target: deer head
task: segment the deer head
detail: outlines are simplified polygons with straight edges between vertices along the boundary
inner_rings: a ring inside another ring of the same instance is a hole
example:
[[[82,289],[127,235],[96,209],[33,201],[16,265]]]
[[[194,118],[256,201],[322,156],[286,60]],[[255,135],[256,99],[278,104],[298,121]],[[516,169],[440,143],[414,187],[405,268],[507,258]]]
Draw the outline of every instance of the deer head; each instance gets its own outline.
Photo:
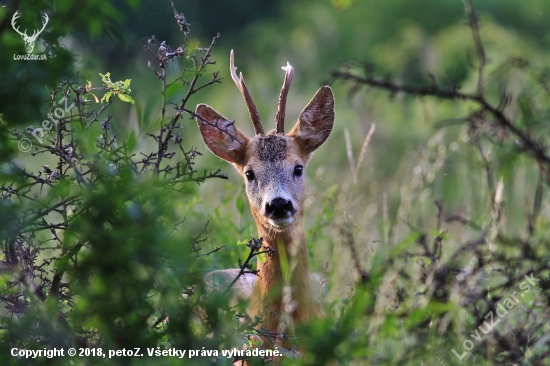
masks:
[[[26,52],[30,54],[33,51],[36,40],[39,35],[45,28],[49,20],[48,15],[44,13],[44,20],[42,29],[38,30],[35,30],[31,36],[26,35],[27,29],[23,33],[19,31],[19,27],[15,23],[17,18],[19,18],[18,11],[16,11],[12,18],[11,24],[13,28],[17,33],[21,35],[25,43]]]
[[[253,215],[260,231],[264,233],[275,233],[289,230],[303,216],[303,204],[305,197],[305,177],[304,170],[314,151],[325,142],[332,130],[334,119],[334,99],[332,91],[328,86],[321,87],[309,103],[300,114],[296,123],[288,134],[284,134],[284,125],[286,101],[294,70],[290,64],[283,68],[286,72],[284,83],[280,94],[276,119],[276,129],[265,134],[257,110],[247,89],[242,73],[237,77],[233,51],[230,52],[230,67],[232,78],[243,96],[249,111],[256,135],[251,138],[246,136],[228,119],[206,104],[199,104],[196,109],[197,122],[203,138],[208,148],[217,156],[231,163],[244,178],[247,194]]]

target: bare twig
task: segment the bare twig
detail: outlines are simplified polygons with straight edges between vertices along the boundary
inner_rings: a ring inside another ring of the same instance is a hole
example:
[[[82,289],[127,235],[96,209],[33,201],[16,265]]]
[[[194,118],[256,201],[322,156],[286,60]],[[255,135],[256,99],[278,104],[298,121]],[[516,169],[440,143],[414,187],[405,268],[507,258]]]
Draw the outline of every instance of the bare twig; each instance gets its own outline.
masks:
[[[249,273],[257,275],[259,271],[255,270],[252,270],[252,266],[250,262],[253,258],[261,254],[271,255],[278,252],[276,250],[270,247],[263,247],[265,248],[264,252],[259,250],[262,248],[263,242],[263,238],[255,239],[251,238],[247,244],[250,249],[248,256],[244,263],[241,264],[241,260],[239,258],[239,264],[240,270],[238,274],[228,286],[223,293],[224,296],[230,291],[233,286],[238,280],[242,275]]]
[[[483,95],[484,89],[484,68],[486,64],[486,59],[483,45],[481,39],[479,28],[478,17],[474,10],[472,5],[471,0],[464,0],[465,11],[466,11],[468,17],[469,23],[471,29],[477,56],[478,60],[478,65],[477,69],[478,73],[477,92],[478,95]]]
[[[368,145],[372,136],[375,131],[376,127],[375,123],[372,123],[370,128],[366,136],[362,146],[357,164],[355,168],[355,181],[356,181],[365,156]]]

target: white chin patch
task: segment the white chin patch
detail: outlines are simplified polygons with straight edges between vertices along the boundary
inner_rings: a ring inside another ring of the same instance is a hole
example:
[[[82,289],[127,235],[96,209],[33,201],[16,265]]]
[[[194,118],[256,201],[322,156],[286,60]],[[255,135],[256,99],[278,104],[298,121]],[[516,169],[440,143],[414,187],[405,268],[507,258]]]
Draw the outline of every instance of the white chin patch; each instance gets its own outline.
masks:
[[[291,216],[291,217],[279,219],[268,219],[268,222],[273,226],[280,227],[284,227],[290,224],[294,221],[294,217]]]

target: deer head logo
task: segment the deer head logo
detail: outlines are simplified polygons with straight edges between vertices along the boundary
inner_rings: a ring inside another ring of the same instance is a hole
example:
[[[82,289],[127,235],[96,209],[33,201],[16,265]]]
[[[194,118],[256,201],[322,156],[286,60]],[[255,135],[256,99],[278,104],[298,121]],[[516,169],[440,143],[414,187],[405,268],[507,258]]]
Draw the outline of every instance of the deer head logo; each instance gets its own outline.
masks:
[[[26,52],[29,54],[32,53],[37,38],[46,26],[49,20],[48,15],[44,13],[44,20],[42,29],[38,30],[35,30],[31,36],[26,35],[27,29],[23,32],[19,31],[19,27],[15,25],[17,17],[19,19],[18,11],[16,11],[12,18],[11,24],[13,28],[17,33],[21,35],[25,43]]]

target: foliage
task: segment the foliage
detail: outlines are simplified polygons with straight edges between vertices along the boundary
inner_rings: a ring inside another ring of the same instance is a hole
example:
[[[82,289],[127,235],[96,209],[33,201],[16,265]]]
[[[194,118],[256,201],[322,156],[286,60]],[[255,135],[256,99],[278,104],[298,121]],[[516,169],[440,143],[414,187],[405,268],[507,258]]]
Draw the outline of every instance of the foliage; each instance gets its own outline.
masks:
[[[202,248],[207,222],[189,211],[195,185],[211,178],[227,178],[218,172],[200,172],[194,167],[196,158],[202,155],[195,148],[185,149],[179,132],[189,96],[216,82],[216,73],[211,81],[199,83],[208,65],[212,65],[211,50],[218,37],[214,37],[210,47],[196,50],[180,46],[177,53],[170,53],[168,45],[150,40],[148,47],[161,71],[154,71],[161,80],[161,93],[166,93],[168,63],[183,56],[188,71],[175,79],[187,89],[186,96],[172,113],[163,107],[159,130],[148,135],[155,143],[151,151],[138,147],[134,136],[120,142],[113,130],[115,123],[107,112],[116,93],[122,101],[131,101],[130,80],[113,82],[109,73],[101,75],[104,86],[82,85],[75,81],[65,80],[51,90],[45,113],[48,117],[39,128],[13,129],[9,132],[18,141],[26,140],[33,144],[24,166],[12,159],[2,162],[1,250],[0,265],[2,282],[1,347],[2,359],[11,364],[25,364],[25,358],[12,357],[12,348],[31,350],[74,347],[95,349],[94,354],[100,363],[112,361],[95,352],[140,348],[145,356],[147,349],[163,348],[194,349],[212,343],[204,339],[205,331],[217,327],[215,320],[208,321],[203,332],[194,331],[198,301],[207,312],[216,306],[200,299],[194,288],[203,274],[200,258],[209,255]],[[178,209],[174,206],[173,195],[181,195],[187,207]],[[102,106],[93,108],[98,99],[93,91],[106,90]],[[72,363],[68,358],[55,360],[59,363]],[[35,162],[42,164],[36,173]],[[182,291],[189,300],[183,302]],[[47,357],[37,362],[47,362]]]
[[[131,79],[126,79],[123,83],[122,81],[116,82],[112,82],[110,78],[110,72],[105,75],[101,74],[98,74],[102,77],[102,81],[109,91],[101,98],[102,104],[104,101],[109,102],[112,96],[113,95],[117,95],[120,100],[134,104],[133,98],[129,95],[131,91],[130,87]]]

